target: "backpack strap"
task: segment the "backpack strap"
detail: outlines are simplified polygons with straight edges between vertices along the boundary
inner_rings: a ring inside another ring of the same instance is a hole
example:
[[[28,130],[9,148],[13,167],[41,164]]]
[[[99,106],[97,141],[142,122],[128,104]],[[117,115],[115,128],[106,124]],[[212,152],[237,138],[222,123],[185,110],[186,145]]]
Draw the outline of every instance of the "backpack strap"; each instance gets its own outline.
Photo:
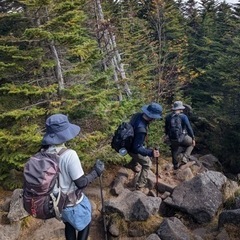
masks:
[[[66,147],[62,147],[60,151],[57,153],[50,153],[52,154],[56,154],[59,158],[65,151],[70,150]],[[48,154],[47,151],[47,149],[42,148],[41,147],[40,152],[44,154],[44,153],[47,154]]]
[[[56,220],[57,218],[60,222],[61,220],[61,214],[58,204],[59,206],[60,201],[62,201],[61,205],[64,207],[62,208],[66,207],[68,199],[68,195],[70,191],[71,187],[74,183],[73,180],[71,183],[66,194],[63,193],[59,184],[59,176],[58,174],[57,181],[57,186],[59,190],[58,195],[56,198],[52,192],[50,195],[52,198],[53,202],[53,206],[55,213],[56,217],[55,215]],[[63,147],[57,154],[59,157],[68,150],[70,150],[69,148]]]
[[[133,127],[135,132],[136,131],[138,133],[147,133],[147,129],[143,127],[137,127],[139,120],[140,122],[140,118],[142,114],[143,113],[137,113],[133,115],[130,121],[130,122]]]
[[[68,148],[64,147],[56,154],[59,156],[61,156],[64,152],[68,150]]]
[[[141,115],[141,113],[136,113],[133,115],[132,116],[130,120],[130,124],[134,127],[132,128],[135,128],[135,123],[136,125],[137,121]]]

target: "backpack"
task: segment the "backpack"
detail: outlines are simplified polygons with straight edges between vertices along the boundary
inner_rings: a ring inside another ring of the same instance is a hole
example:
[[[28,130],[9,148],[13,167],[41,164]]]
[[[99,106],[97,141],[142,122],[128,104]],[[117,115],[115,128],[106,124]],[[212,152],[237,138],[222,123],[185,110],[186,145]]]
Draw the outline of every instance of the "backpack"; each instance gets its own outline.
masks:
[[[24,167],[24,171],[23,173],[24,177],[23,190],[23,204],[25,209],[28,213],[34,217],[41,219],[47,219],[55,217],[55,218],[60,219],[61,217],[61,212],[64,207],[67,197],[67,195],[62,193],[60,189],[57,198],[53,193],[54,186],[58,183],[58,178],[60,170],[58,165],[60,156],[68,149],[64,148],[58,153],[46,153],[46,151],[42,150],[30,157]]]
[[[176,141],[180,143],[183,141],[184,137],[182,125],[182,121],[180,115],[178,114],[174,114],[171,116],[170,123],[169,132],[169,136],[170,140]]]
[[[134,136],[134,128],[133,126],[139,114],[135,114],[130,121],[131,122],[122,122],[117,128],[114,133],[111,143],[111,147],[118,153],[121,148],[125,148],[128,152],[131,148]]]

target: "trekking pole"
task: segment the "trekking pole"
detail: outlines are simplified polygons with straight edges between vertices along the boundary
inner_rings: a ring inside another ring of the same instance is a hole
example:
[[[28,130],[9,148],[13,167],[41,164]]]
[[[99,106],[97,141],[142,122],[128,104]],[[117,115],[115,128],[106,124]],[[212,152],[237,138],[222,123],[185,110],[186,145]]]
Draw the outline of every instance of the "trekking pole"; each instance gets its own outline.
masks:
[[[103,197],[103,193],[102,180],[102,176],[101,174],[99,178],[100,188],[101,198],[102,208],[102,212],[101,210],[103,219],[104,232],[105,236],[105,240],[108,240],[107,228],[106,224],[105,213],[105,206]]]
[[[156,194],[158,198],[158,179],[159,173],[158,169],[159,163],[159,159],[160,158],[156,157]],[[155,150],[159,150],[158,146],[157,148],[156,146]]]

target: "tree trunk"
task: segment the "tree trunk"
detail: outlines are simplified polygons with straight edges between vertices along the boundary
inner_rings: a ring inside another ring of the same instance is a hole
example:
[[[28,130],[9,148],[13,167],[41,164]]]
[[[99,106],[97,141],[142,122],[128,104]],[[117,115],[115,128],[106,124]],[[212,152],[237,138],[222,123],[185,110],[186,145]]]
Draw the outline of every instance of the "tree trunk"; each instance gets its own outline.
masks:
[[[64,88],[64,80],[62,71],[61,64],[59,57],[54,41],[52,40],[53,41],[49,42],[49,47],[51,51],[53,58],[56,64],[54,68],[55,77],[56,77],[58,84],[58,94],[61,95],[62,91]],[[47,8],[45,8],[46,13],[47,17],[48,21],[49,20],[49,16]]]
[[[95,0],[95,12],[97,23],[97,35],[98,41],[100,48],[103,53],[104,57],[105,55],[103,62],[104,68],[108,69],[109,68],[113,70],[113,78],[119,91],[119,93],[118,97],[119,101],[122,101],[123,99],[121,88],[121,84],[119,78],[124,81],[124,91],[126,95],[130,98],[132,94],[129,87],[127,82],[126,81],[126,74],[124,68],[124,64],[122,64],[120,54],[117,48],[117,45],[115,39],[114,33],[112,32],[110,23],[104,19],[104,15],[102,10],[101,1],[99,0]]]
[[[64,88],[64,80],[62,72],[61,65],[59,58],[58,53],[54,44],[54,41],[53,41],[49,43],[49,46],[54,59],[56,63],[56,66],[54,68],[55,75],[57,79],[58,83],[58,92],[60,96],[61,94],[61,93]]]

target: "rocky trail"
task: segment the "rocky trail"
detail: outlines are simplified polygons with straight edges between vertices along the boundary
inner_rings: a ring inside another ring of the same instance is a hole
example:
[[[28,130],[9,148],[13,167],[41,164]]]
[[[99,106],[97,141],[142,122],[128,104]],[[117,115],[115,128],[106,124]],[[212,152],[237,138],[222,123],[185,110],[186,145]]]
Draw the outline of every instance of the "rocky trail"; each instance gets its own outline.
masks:
[[[222,240],[235,240],[239,239],[234,232],[225,228],[219,232],[217,218],[213,218],[209,223],[199,224],[187,215],[175,209],[167,207],[164,201],[168,202],[169,206],[176,207],[177,203],[173,201],[179,186],[190,183],[196,176],[220,167],[220,163],[211,154],[204,157],[197,156],[191,161],[184,165],[178,170],[172,170],[171,159],[159,159],[158,197],[155,188],[156,182],[156,165],[154,161],[149,175],[149,185],[150,191],[147,195],[156,200],[160,202],[163,207],[160,214],[153,216],[154,222],[147,224],[154,229],[158,229],[161,222],[168,221],[167,225],[175,224],[176,231],[179,226],[179,220],[186,225],[180,226],[181,232],[185,232],[185,227],[192,232],[189,236],[196,236],[191,239]],[[37,240],[41,239],[46,240],[64,240],[64,224],[55,219],[51,219],[43,221],[29,216],[21,220],[10,224],[8,217],[8,210],[12,192],[2,190],[0,193],[0,213],[1,217],[0,226],[0,240]],[[134,197],[131,195],[139,195],[139,191],[135,191],[133,187],[136,175],[132,171],[121,166],[108,166],[102,177],[102,188],[105,205],[108,211],[114,209],[119,212],[124,216],[130,214],[121,208],[124,208],[125,200],[131,202]],[[159,238],[156,233],[150,234],[138,225],[142,221],[132,221],[126,220],[127,224],[123,231],[123,226],[118,226],[108,223],[114,220],[106,219],[109,231],[108,240],[114,239],[119,240],[141,240],[178,239],[189,239],[184,237],[177,238],[173,235],[177,233],[171,233],[174,238]],[[102,207],[101,194],[99,181],[97,180],[85,189],[85,193],[89,198],[92,204],[93,214],[90,232],[89,240],[105,240],[104,227],[101,211]],[[232,195],[234,191],[238,190],[238,185],[235,183],[228,188],[228,195]],[[193,212],[193,216],[200,221],[201,219],[205,220],[204,216],[194,216]],[[177,193],[180,198],[184,198],[188,193],[181,194]],[[220,179],[214,181],[219,185]],[[141,199],[145,199],[143,194]],[[182,204],[181,209],[185,208]],[[218,213],[214,214],[218,217]],[[179,192],[184,192],[184,189]],[[118,199],[121,199],[120,203]]]

